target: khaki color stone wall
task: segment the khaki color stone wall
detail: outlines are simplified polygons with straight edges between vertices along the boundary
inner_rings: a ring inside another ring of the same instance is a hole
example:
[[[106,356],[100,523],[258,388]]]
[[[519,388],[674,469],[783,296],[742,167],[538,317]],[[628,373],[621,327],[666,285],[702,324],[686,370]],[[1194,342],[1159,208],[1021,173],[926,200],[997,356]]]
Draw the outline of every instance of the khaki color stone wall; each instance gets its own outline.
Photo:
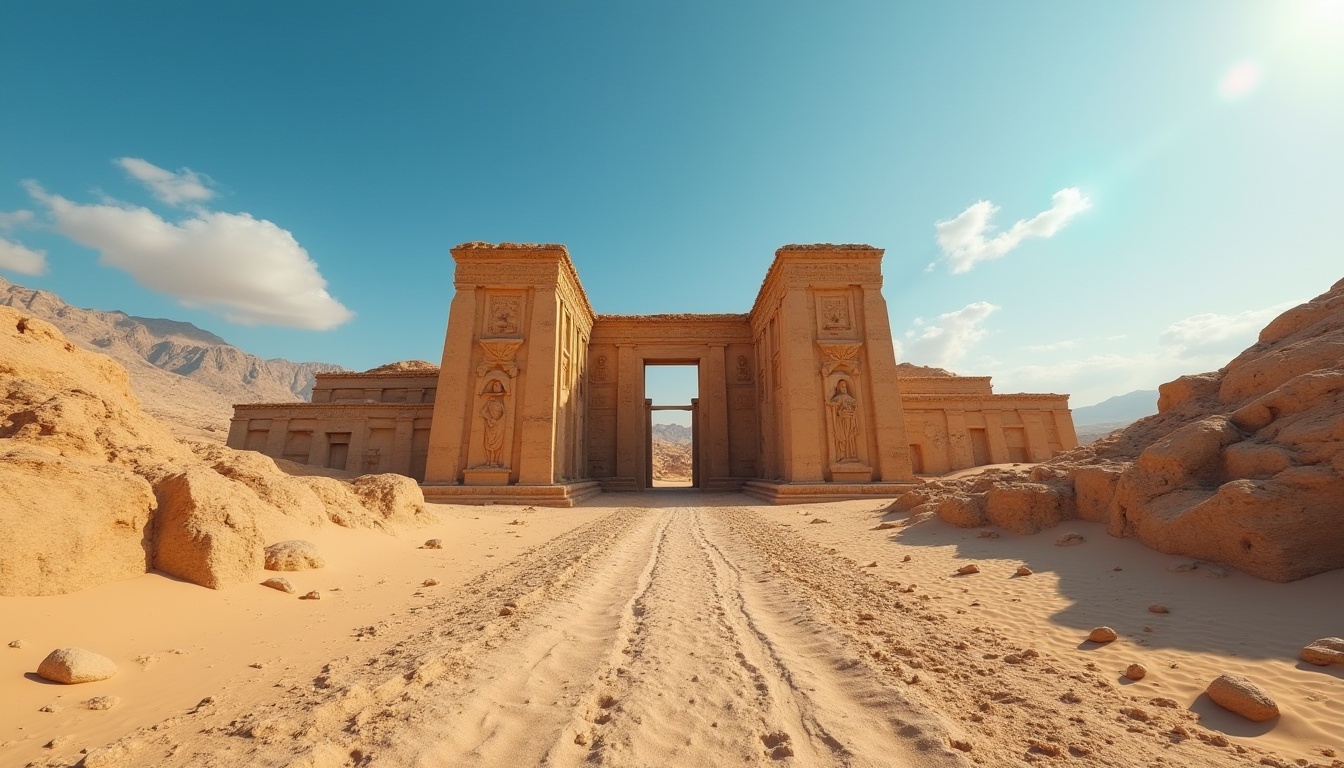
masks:
[[[931,376],[936,370],[897,366],[882,285],[882,250],[864,245],[796,245],[779,248],[749,314],[595,315],[563,245],[465,243],[451,250],[457,266],[440,369],[320,374],[311,404],[237,405],[228,444],[295,461],[354,472],[395,471],[420,479],[430,499],[569,505],[598,490],[641,490],[650,486],[649,408],[644,389],[646,365],[695,364],[700,392],[694,409],[696,478],[699,488],[746,491],[779,502],[887,494],[923,475],[989,463],[1039,461],[1078,445],[1065,395],[994,395],[988,377]]]

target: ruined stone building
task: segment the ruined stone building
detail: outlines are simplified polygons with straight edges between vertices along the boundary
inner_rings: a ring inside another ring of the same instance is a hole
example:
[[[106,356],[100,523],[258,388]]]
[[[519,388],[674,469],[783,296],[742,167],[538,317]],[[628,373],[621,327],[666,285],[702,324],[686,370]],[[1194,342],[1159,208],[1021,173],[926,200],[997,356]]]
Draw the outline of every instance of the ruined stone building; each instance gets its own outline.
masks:
[[[880,249],[859,245],[793,245],[779,249],[750,311],[744,314],[600,315],[593,312],[565,246],[467,243],[452,250],[457,269],[442,362],[437,371],[420,368],[318,375],[312,403],[236,405],[228,444],[284,459],[357,473],[398,472],[420,479],[427,498],[446,501],[569,505],[601,489],[634,491],[651,487],[651,402],[645,399],[645,366],[665,364],[696,365],[699,397],[692,403],[694,486],[705,490],[739,490],[776,502],[891,495],[920,476],[991,463],[1040,461],[1077,445],[1066,394],[994,395],[988,378],[912,375],[896,362],[882,284]]]

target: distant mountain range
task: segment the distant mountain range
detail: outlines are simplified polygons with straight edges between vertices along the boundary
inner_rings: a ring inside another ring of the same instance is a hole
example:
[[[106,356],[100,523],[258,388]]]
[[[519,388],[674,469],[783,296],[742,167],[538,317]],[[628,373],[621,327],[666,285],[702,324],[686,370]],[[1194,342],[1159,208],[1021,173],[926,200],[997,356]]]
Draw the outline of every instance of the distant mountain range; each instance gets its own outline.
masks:
[[[652,429],[652,436],[654,441],[662,441],[674,444],[690,444],[692,440],[692,432],[689,427],[673,424],[653,424]]]
[[[1116,430],[1126,427],[1140,419],[1157,413],[1158,390],[1139,390],[1110,398],[1095,405],[1072,409],[1073,419],[1080,444],[1088,444]]]
[[[134,391],[147,411],[168,423],[178,435],[224,441],[234,403],[300,401],[310,397],[315,373],[345,370],[334,364],[259,358],[232,346],[217,335],[186,322],[167,319],[137,317],[122,312],[75,308],[53,293],[24,287],[0,279],[0,305],[9,306],[56,325],[69,339],[80,346],[109,355],[128,369]]]
[[[1144,417],[1157,414],[1158,390],[1139,390],[1110,398],[1095,405],[1072,409],[1074,423],[1078,426],[1121,422],[1130,423]]]

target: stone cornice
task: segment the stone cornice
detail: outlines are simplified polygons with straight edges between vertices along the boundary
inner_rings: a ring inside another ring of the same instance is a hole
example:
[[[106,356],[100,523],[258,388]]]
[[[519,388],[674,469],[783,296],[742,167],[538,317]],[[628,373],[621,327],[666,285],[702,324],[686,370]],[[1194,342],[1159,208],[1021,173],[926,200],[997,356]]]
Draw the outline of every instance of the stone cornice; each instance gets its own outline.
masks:
[[[338,372],[316,373],[314,378],[319,379],[401,379],[424,378],[437,380],[439,373],[437,366],[434,370],[400,371],[370,373]]]
[[[487,283],[536,285],[555,284],[558,290],[571,295],[566,296],[585,316],[590,323],[595,315],[566,246],[562,244],[506,243],[494,244],[475,241],[460,244],[450,251],[456,262],[455,283],[483,284]],[[490,280],[482,280],[473,273],[473,267],[502,266],[510,262],[516,263],[521,261],[556,267],[560,273],[532,273],[517,269],[490,275]]]
[[[432,414],[434,402],[420,403],[395,403],[355,401],[349,402],[315,403],[307,402],[275,403],[253,403],[233,404],[236,419],[242,411],[253,410],[263,411],[270,410],[285,410],[294,411],[335,409],[340,410],[366,410],[371,409],[394,410],[424,410]],[[301,415],[294,418],[306,418]]]
[[[850,284],[882,284],[881,261],[885,250],[862,244],[791,244],[777,249],[774,260],[768,270],[749,313],[750,321],[755,329],[769,317],[770,311],[782,296],[788,283],[800,280],[842,283],[820,279],[841,272],[850,272],[843,282]],[[877,264],[870,274],[864,274],[858,264],[871,260]]]
[[[922,404],[926,406],[931,403],[944,402],[992,402],[1001,406],[1009,402],[1018,401],[1028,402],[1035,401],[1040,402],[1047,401],[1059,403],[1067,407],[1068,394],[1039,393],[1017,393],[984,395],[962,394],[908,394],[902,391],[901,400],[906,410],[910,410],[914,405]]]
[[[746,314],[722,313],[714,314],[672,313],[672,314],[626,315],[600,314],[595,317],[597,321],[605,323],[614,323],[627,322],[643,324],[682,323],[686,324],[711,323],[746,323],[750,317]]]

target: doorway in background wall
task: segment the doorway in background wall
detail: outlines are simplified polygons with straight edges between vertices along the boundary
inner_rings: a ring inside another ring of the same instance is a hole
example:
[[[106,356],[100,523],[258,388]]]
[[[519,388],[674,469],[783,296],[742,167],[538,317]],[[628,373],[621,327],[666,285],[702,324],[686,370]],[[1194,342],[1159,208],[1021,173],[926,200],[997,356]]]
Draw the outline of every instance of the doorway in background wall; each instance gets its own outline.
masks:
[[[645,406],[646,488],[690,488],[699,486],[698,435],[698,365],[677,361],[663,363],[646,361],[645,374]]]

